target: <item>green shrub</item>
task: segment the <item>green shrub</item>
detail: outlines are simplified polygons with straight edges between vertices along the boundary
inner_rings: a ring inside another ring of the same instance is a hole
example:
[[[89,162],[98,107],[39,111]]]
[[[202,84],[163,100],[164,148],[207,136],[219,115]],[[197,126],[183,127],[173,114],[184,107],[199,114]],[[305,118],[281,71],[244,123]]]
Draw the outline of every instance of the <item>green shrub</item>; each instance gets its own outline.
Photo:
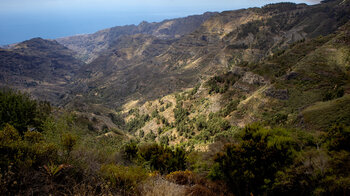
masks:
[[[7,124],[0,132],[0,154],[2,158],[0,160],[0,164],[1,168],[6,168],[10,163],[14,163],[17,168],[23,168],[21,169],[32,167],[33,165],[37,166],[46,163],[50,160],[56,161],[58,156],[57,151],[58,151],[56,146],[50,143],[43,141],[39,134],[27,134],[24,141],[16,129],[12,126]]]
[[[38,102],[30,98],[29,95],[20,93],[21,92],[17,92],[10,90],[0,90],[0,128],[4,127],[6,123],[8,123],[15,127],[21,135],[29,128],[35,128],[40,131],[42,130],[42,125],[45,120],[49,115],[51,111],[51,105],[47,102]]]
[[[342,150],[350,151],[350,127],[346,127],[342,125],[334,125],[327,133],[325,137],[327,144],[328,148],[331,150],[339,151]]]
[[[206,117],[203,115],[199,115],[196,120],[195,125],[197,130],[199,131],[203,129],[207,128],[207,126]]]
[[[169,140],[168,136],[164,135],[166,136],[161,136],[159,140],[160,144],[165,145],[169,145]]]
[[[344,97],[345,92],[343,88],[336,87],[338,88],[334,89],[328,91],[324,94],[323,101],[327,101],[342,97],[343,95]]]
[[[128,143],[123,145],[121,152],[122,155],[124,159],[130,162],[134,160],[137,156],[138,149],[137,144],[136,142],[132,141]]]
[[[150,132],[145,136],[145,140],[147,141],[151,141],[152,142],[156,139],[156,135],[154,134],[152,130],[150,130]]]
[[[147,144],[140,147],[138,152],[139,156],[146,167],[148,167],[153,170],[156,170],[162,173],[166,173],[179,170],[184,170],[186,166],[186,151],[180,148],[176,148],[175,150],[172,150],[168,147],[159,145],[155,143],[153,144]]]
[[[77,137],[74,135],[70,133],[64,133],[61,137],[61,143],[63,147],[63,148],[66,152],[69,156],[72,151],[77,142]]]
[[[4,128],[0,131],[0,143],[3,145],[10,144],[21,140],[21,137],[16,129],[12,126],[8,124],[6,124]]]
[[[121,113],[113,114],[115,113],[109,113],[108,115],[110,119],[111,119],[113,123],[121,127],[124,127],[125,126],[125,122],[123,118]]]
[[[230,125],[228,121],[221,117],[216,115],[210,115],[209,119],[207,123],[207,129],[212,133],[210,134],[214,135],[218,133],[221,132],[230,128]]]
[[[120,165],[109,164],[107,165],[102,165],[101,168],[101,174],[105,179],[111,183],[112,188],[114,188],[120,191],[122,195],[126,195],[133,194],[137,193],[138,189],[137,189],[140,184],[145,180],[146,180],[148,175],[144,169],[140,167],[134,166],[128,167]]]
[[[182,122],[187,120],[188,118],[189,112],[185,109],[180,106],[178,106],[173,110],[175,119],[175,123],[178,124]]]
[[[34,131],[28,131],[24,133],[24,137],[25,141],[27,141],[34,144],[34,143],[38,143],[43,140],[43,136],[40,132]]]
[[[242,141],[238,144],[230,144],[226,145],[223,151],[217,154],[214,159],[215,164],[212,168],[209,176],[213,179],[221,179],[231,186],[233,192],[238,195],[246,195],[250,193],[257,194],[267,193],[268,189],[266,188],[272,186],[277,171],[281,170],[291,162],[292,158],[293,141],[286,130],[280,129],[269,130],[256,126],[250,126],[245,128],[241,137]]]
[[[142,138],[144,137],[144,132],[145,131],[141,130],[139,132],[139,137]]]
[[[222,116],[226,117],[228,115],[235,110],[236,110],[238,105],[240,101],[238,100],[233,100],[229,102],[221,112],[222,112]]]
[[[136,117],[130,120],[130,121],[126,123],[126,130],[130,132],[134,132],[138,129],[143,127],[144,126],[146,122],[150,120],[150,116],[147,114],[145,115],[136,115]]]

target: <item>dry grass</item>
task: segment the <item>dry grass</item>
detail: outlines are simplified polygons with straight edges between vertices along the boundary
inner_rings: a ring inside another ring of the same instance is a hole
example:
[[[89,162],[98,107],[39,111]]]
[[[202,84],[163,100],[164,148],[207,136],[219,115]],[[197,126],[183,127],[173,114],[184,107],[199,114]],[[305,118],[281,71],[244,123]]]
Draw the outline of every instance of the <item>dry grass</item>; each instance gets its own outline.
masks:
[[[182,185],[178,185],[174,183],[167,181],[161,177],[157,176],[159,177],[154,177],[149,179],[148,181],[143,184],[142,188],[141,195],[146,196],[184,196],[186,192],[187,187]]]

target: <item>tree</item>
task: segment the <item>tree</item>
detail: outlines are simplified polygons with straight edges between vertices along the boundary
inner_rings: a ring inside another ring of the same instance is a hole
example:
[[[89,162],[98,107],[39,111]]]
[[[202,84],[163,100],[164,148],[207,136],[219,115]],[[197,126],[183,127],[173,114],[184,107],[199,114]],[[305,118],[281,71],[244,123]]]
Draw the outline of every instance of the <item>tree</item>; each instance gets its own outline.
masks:
[[[215,163],[209,176],[213,179],[223,179],[233,190],[238,195],[247,195],[251,193],[263,193],[267,191],[267,187],[271,186],[274,180],[276,172],[288,165],[292,157],[293,142],[292,139],[284,129],[265,129],[258,126],[249,126],[244,129],[241,139],[243,140],[238,144],[229,144],[225,146],[223,151],[216,154],[214,161]]]

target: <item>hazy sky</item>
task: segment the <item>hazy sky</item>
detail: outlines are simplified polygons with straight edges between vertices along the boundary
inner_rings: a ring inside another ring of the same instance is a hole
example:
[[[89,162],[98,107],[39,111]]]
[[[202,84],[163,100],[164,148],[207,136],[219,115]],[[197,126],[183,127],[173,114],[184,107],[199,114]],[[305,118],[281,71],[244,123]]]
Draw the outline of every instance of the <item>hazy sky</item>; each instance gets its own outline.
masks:
[[[274,0],[0,0],[0,45],[8,44],[18,42],[35,37],[54,38],[78,34],[91,33],[105,28],[122,25],[131,24],[137,24],[144,20],[150,22],[157,22],[162,20],[196,14],[200,14],[207,11],[221,11],[252,7],[259,7],[268,3],[274,3],[282,1]],[[313,4],[319,2],[316,0],[291,0],[290,2]]]

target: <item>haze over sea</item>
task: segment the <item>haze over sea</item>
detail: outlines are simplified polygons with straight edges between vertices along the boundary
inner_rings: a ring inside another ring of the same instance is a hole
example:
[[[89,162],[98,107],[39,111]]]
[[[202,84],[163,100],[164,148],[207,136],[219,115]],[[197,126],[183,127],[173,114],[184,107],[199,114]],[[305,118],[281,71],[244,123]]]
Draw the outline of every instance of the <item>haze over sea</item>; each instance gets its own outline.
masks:
[[[113,0],[0,0],[0,45],[5,45],[23,41],[35,37],[40,37],[49,39],[80,34],[92,33],[102,29],[117,26],[132,24],[138,24],[143,21],[152,22],[158,22],[163,20],[197,14],[201,14],[207,11],[218,11],[231,10],[250,7],[258,7],[266,4],[280,2],[275,0],[218,0],[216,1],[208,0],[131,0],[127,1]],[[318,2],[313,0],[309,1],[294,0],[291,2],[312,4]]]

